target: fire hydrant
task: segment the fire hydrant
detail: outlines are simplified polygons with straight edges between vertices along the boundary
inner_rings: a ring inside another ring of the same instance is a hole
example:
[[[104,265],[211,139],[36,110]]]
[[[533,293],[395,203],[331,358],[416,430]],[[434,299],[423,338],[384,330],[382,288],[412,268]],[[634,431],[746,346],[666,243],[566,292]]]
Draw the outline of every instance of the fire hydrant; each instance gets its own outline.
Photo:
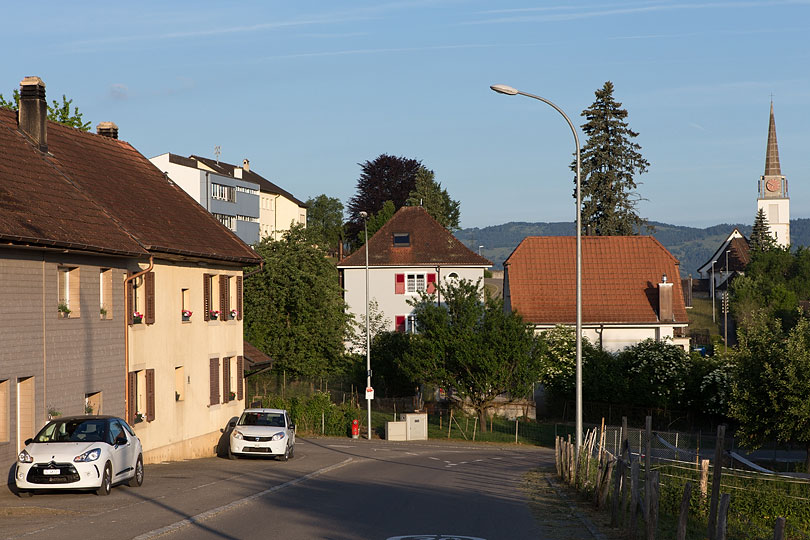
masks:
[[[352,420],[352,424],[351,431],[353,440],[354,439],[358,439],[359,437],[359,422],[356,418]]]

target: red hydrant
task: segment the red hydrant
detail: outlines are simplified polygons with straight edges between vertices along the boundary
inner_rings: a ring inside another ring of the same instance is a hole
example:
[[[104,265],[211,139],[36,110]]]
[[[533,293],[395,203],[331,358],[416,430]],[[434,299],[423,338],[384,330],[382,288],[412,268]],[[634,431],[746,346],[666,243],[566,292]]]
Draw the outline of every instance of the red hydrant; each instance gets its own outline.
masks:
[[[357,419],[353,419],[352,422],[352,426],[351,431],[353,440],[354,439],[358,439],[359,437],[359,422]]]

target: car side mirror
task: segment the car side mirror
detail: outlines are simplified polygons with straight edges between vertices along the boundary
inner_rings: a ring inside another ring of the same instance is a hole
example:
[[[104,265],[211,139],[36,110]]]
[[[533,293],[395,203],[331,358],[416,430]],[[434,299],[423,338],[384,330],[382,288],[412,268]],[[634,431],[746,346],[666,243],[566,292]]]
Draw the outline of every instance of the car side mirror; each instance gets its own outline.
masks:
[[[115,445],[117,446],[126,445],[127,443],[127,436],[122,433],[116,437],[115,441]]]
[[[24,443],[26,446],[32,443],[33,441],[33,439],[31,438],[29,438],[25,440]]]
[[[295,424],[293,423],[292,422],[289,426],[289,428],[291,431],[295,431]]]

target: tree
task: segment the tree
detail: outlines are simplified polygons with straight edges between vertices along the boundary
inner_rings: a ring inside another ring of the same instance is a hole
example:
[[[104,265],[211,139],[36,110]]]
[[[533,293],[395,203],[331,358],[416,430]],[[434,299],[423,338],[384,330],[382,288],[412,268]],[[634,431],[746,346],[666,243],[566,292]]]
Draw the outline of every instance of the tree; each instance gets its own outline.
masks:
[[[661,341],[647,339],[621,351],[618,355],[620,369],[627,381],[628,390],[623,401],[637,406],[669,408],[679,405],[684,393],[690,366],[689,358],[683,348]]]
[[[319,244],[324,246],[330,253],[337,253],[340,245],[344,240],[343,217],[343,204],[336,198],[322,194],[306,200],[307,210],[307,228],[320,237]]]
[[[771,234],[769,226],[763,209],[759,208],[753,226],[749,244],[750,248],[752,252],[759,252],[768,251],[776,247],[776,243]]]
[[[325,251],[313,243],[310,233],[300,225],[295,225],[278,241],[267,237],[256,246],[256,251],[265,261],[264,271],[244,280],[245,338],[274,359],[276,368],[300,377],[316,377],[343,371],[347,361],[344,351],[344,343],[350,333],[349,322],[342,290],[338,283],[336,267],[325,257]]]
[[[379,308],[379,303],[372,297],[369,301],[369,342],[372,344],[377,336],[386,332],[391,328],[391,320],[385,317],[385,315]],[[365,313],[353,319],[353,333],[351,341],[353,351],[362,354],[365,358],[366,352],[366,328]]]
[[[756,313],[738,332],[739,344],[737,349],[733,393],[734,399],[730,402],[731,414],[739,423],[737,434],[746,445],[756,448],[769,441],[795,442],[804,444],[807,451],[806,470],[810,470],[810,409],[807,398],[807,390],[810,386],[810,322],[802,316],[794,328],[786,332],[775,318],[770,317],[765,310]]]
[[[373,237],[376,232],[395,214],[396,210],[393,202],[389,200],[385,202],[379,212],[370,215],[367,219],[367,223],[365,228],[361,227],[356,238],[356,243],[359,247],[365,244],[366,238],[365,236],[366,230],[369,238]]]
[[[435,180],[435,173],[424,166],[420,166],[415,178],[415,186],[405,203],[410,206],[421,206],[435,219],[443,226],[451,231],[459,229],[460,211],[460,202],[452,199],[446,189],[442,189],[441,184]]]
[[[412,302],[417,323],[418,333],[412,352],[406,355],[402,367],[413,379],[452,387],[457,394],[477,411],[482,432],[486,430],[486,414],[496,397],[507,394],[513,397],[527,397],[540,375],[540,352],[532,328],[522,320],[517,313],[504,311],[502,299],[482,299],[481,284],[460,279],[457,283],[448,283],[439,287],[443,302],[439,305],[434,294],[423,293],[417,301]]]
[[[375,395],[378,391],[381,396],[391,397],[414,396],[419,383],[412,379],[408,371],[403,368],[403,358],[413,352],[413,344],[418,338],[412,334],[398,332],[386,331],[375,335],[372,344],[372,352]],[[365,372],[363,370],[362,384],[365,384]],[[362,367],[365,370],[365,362]]]
[[[646,172],[650,164],[640,155],[640,145],[632,141],[638,134],[630,129],[625,119],[629,113],[621,107],[621,103],[614,100],[612,82],[607,81],[601,89],[595,92],[596,101],[580,115],[588,120],[581,127],[588,139],[581,151],[581,164],[582,224],[584,234],[601,236],[638,234],[640,227],[651,229],[646,220],[637,215],[636,206],[640,198],[635,192],[637,185],[634,175]],[[575,161],[571,169],[577,168]]]
[[[48,113],[48,119],[85,132],[89,131],[91,122],[83,122],[82,115],[76,106],[71,114],[72,99],[68,100],[63,93],[61,105],[57,100],[52,100],[52,104],[47,105]],[[20,97],[19,90],[15,89],[12,94],[12,101],[7,101],[0,93],[0,108],[5,108],[10,110],[17,111]]]

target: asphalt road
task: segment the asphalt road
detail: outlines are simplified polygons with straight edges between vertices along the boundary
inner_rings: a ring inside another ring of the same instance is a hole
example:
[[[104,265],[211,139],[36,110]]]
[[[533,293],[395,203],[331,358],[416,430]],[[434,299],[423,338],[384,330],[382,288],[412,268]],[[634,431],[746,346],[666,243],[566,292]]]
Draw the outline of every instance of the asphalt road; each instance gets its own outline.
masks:
[[[96,538],[235,539],[281,538],[290,539],[457,539],[532,539],[548,537],[526,502],[525,474],[532,469],[553,464],[553,451],[541,448],[431,442],[402,443],[329,438],[298,439],[295,458],[285,463],[262,459],[230,460],[215,458],[147,466],[143,487],[118,486],[108,498],[92,494],[54,492],[19,498],[9,490],[0,493],[0,538],[57,538],[61,540]]]

